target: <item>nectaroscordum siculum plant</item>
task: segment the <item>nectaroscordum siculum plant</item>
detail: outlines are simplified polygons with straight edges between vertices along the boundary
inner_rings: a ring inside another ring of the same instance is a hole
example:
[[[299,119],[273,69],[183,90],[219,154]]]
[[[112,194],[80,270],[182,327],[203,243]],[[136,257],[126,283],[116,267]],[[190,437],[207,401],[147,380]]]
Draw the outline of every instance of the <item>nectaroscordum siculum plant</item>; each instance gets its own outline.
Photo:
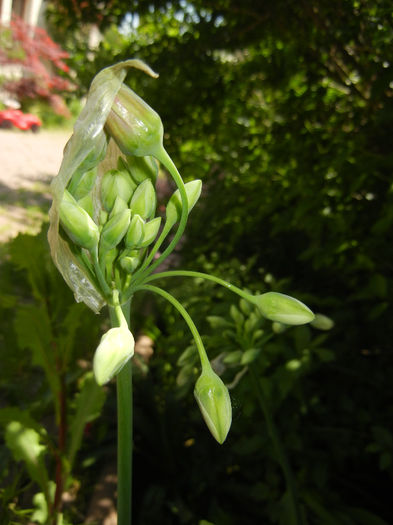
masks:
[[[172,252],[183,234],[189,214],[201,194],[201,180],[185,183],[163,145],[163,126],[159,115],[142,99],[123,83],[129,67],[137,68],[153,77],[158,75],[140,60],[127,60],[102,70],[92,81],[85,106],[74,127],[74,132],[66,146],[59,173],[52,183],[53,203],[50,212],[49,242],[53,259],[78,301],[82,301],[97,314],[105,304],[109,309],[111,328],[103,336],[93,358],[93,369],[97,383],[102,386],[116,376],[117,386],[118,450],[118,524],[125,525],[131,524],[132,432],[132,359],[134,352],[134,338],[128,326],[133,295],[142,289],[162,296],[176,308],[187,324],[195,341],[201,364],[201,374],[195,385],[194,395],[211,434],[222,445],[231,426],[232,412],[228,389],[213,369],[196,326],[182,304],[164,289],[153,284],[154,280],[183,276],[196,276],[211,280],[258,306],[265,318],[295,325],[311,322],[314,316],[310,309],[298,300],[282,294],[270,292],[254,296],[212,275],[186,271],[171,271],[153,273]],[[156,182],[159,164],[169,172],[177,188],[166,204],[164,219],[156,215]],[[160,254],[160,249],[170,233],[172,237]]]

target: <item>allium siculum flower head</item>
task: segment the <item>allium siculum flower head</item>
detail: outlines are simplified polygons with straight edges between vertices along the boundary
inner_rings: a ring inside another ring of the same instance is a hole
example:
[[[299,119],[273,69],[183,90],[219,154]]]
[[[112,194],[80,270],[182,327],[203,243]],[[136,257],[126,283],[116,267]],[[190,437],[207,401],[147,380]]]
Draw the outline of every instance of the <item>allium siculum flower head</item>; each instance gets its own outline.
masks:
[[[105,124],[105,129],[110,136],[114,139],[119,148],[125,155],[144,156],[153,155],[162,148],[163,136],[163,125],[160,117],[148,104],[129,88],[126,85],[122,84],[114,100]]]

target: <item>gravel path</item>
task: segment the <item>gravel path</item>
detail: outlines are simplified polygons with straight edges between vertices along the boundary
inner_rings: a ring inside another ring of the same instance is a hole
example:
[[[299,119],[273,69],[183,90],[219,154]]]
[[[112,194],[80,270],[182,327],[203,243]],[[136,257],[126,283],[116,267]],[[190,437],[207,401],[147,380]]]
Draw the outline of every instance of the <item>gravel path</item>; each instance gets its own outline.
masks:
[[[41,131],[37,134],[19,131],[0,130],[0,242],[6,241],[21,232],[34,232],[38,230],[42,222],[46,217],[50,204],[49,183],[60,167],[64,147],[72,131]]]

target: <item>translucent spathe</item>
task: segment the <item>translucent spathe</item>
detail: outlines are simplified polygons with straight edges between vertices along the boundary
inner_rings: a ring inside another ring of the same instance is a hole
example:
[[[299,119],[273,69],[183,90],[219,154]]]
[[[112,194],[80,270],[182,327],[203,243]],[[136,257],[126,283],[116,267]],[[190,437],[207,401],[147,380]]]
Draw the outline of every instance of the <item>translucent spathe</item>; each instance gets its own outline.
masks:
[[[65,147],[63,159],[58,175],[53,181],[51,187],[53,198],[53,203],[49,213],[50,225],[48,236],[52,257],[56,265],[67,283],[73,291],[77,302],[84,301],[93,311],[98,312],[105,303],[105,299],[90,278],[86,270],[74,254],[69,244],[59,233],[59,208],[66,188],[72,176],[79,171],[87,171],[95,166],[105,157],[105,163],[109,169],[116,167],[119,154],[119,148],[115,147],[108,148],[107,137],[104,131],[104,126],[116,96],[125,78],[128,67],[135,67],[154,77],[158,76],[149,67],[139,60],[127,60],[105,69],[98,73],[93,80],[87,96],[86,104],[75,124],[73,134]],[[100,213],[97,197],[93,202],[95,217]]]

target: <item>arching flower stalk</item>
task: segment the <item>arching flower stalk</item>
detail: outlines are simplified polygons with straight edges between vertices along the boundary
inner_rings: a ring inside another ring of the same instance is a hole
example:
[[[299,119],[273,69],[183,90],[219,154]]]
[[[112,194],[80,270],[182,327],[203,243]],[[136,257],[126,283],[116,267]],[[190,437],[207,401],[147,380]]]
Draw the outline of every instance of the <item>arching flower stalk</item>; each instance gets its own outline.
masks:
[[[98,73],[91,84],[86,103],[74,127],[74,132],[66,146],[59,173],[52,183],[53,203],[50,212],[50,225],[48,237],[54,262],[74,293],[76,301],[82,301],[97,314],[105,304],[109,307],[112,327],[103,336],[94,356],[94,373],[98,383],[103,384],[118,376],[118,524],[131,524],[131,446],[132,442],[131,361],[134,351],[134,339],[129,328],[130,299],[141,289],[162,295],[174,305],[190,327],[201,361],[202,373],[195,386],[195,397],[210,431],[219,443],[224,443],[231,424],[231,404],[227,387],[212,369],[200,336],[192,320],[181,304],[165,290],[149,284],[153,280],[186,275],[204,277],[220,284],[257,305],[265,317],[290,324],[308,323],[315,317],[307,307],[295,299],[271,292],[257,296],[253,296],[211,275],[180,271],[152,273],[174,249],[184,231],[188,216],[201,194],[201,180],[185,183],[163,146],[163,127],[159,115],[143,100],[124,84],[127,70],[132,66],[155,78],[157,74],[139,60],[128,60],[107,68]],[[159,163],[169,172],[177,188],[167,203],[164,217],[157,216],[155,187]],[[171,231],[173,236],[159,256],[159,251]]]

